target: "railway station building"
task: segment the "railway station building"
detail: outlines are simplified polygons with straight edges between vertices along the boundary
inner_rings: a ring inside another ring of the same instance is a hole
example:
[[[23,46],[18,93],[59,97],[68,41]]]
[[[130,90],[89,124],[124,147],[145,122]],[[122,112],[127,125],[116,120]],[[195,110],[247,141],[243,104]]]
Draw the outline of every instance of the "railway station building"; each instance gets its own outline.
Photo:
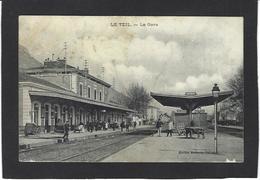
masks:
[[[160,113],[160,109],[157,107],[153,105],[148,105],[147,112],[147,116],[148,124],[154,123],[158,120]]]
[[[66,64],[64,59],[60,59],[53,61],[46,60],[43,66],[31,68],[19,73],[19,129],[21,133],[27,123],[34,123],[39,126],[40,126],[42,131],[49,132],[53,131],[58,121],[64,122],[68,120],[71,125],[77,125],[81,122],[85,124],[90,121],[102,121],[110,123],[115,122],[119,123],[123,120],[130,114],[136,111],[127,108],[124,104],[125,96],[121,93],[112,88],[110,84],[101,79],[95,77],[89,74],[87,69],[82,70]]]

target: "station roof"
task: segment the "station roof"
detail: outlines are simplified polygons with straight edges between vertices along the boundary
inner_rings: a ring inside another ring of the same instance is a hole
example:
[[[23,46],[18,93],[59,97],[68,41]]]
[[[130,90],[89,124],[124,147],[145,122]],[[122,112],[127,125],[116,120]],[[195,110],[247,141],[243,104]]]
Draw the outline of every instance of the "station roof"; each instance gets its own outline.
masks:
[[[108,83],[88,73],[84,72],[84,70],[80,70],[76,68],[72,67],[68,67],[66,71],[66,73],[75,73],[87,78],[98,83],[103,85],[107,87],[111,87],[112,86]],[[40,67],[38,68],[34,68],[26,69],[26,73],[29,74],[36,74],[53,73],[60,73],[65,74],[65,70],[63,66],[63,68],[48,68]]]
[[[34,83],[42,85],[53,88],[57,89],[56,90],[55,92],[51,91],[44,91],[30,90],[29,93],[31,95],[41,97],[39,96],[47,97],[63,99],[70,100],[82,103],[93,105],[105,108],[115,109],[124,111],[128,112],[132,112],[136,113],[136,111],[132,109],[128,109],[128,108],[122,105],[113,103],[101,102],[96,101],[82,97],[75,93],[59,86],[52,83],[48,81],[35,77],[31,76],[24,72],[19,72],[19,82],[23,82]]]
[[[43,79],[37,78],[29,75],[24,72],[19,72],[19,82],[31,82],[43,85],[54,88],[62,90],[65,90],[65,88],[63,88],[57,85]]]
[[[193,110],[199,107],[207,106],[212,105],[214,104],[215,100],[211,93],[198,95],[198,94],[177,95],[169,94],[164,94],[151,92],[150,95],[160,103],[165,106],[178,107],[185,110],[189,110],[189,109]],[[233,91],[221,91],[220,93],[219,91],[219,96],[217,100],[217,102],[220,102],[229,97],[232,95],[233,95]]]
[[[81,97],[80,96],[73,93],[67,92],[61,93],[63,92],[59,92],[41,91],[36,91],[30,90],[29,93],[32,96],[48,97],[53,98],[57,98],[61,99],[74,101],[77,102],[83,103],[91,105],[99,106],[99,107],[115,109],[129,112],[133,112],[135,113],[136,111],[123,106],[107,103],[94,101],[92,100]]]
[[[65,60],[63,59],[58,59],[60,60],[52,61],[45,61],[43,66],[30,68],[26,69],[26,73],[31,74],[37,74],[52,73],[75,73],[87,78],[98,83],[103,85],[107,87],[111,87],[111,85],[103,80],[96,77],[90,74],[89,73],[88,71],[84,70],[80,70],[80,69],[67,64],[65,64]],[[65,71],[65,65],[66,67],[66,72]]]

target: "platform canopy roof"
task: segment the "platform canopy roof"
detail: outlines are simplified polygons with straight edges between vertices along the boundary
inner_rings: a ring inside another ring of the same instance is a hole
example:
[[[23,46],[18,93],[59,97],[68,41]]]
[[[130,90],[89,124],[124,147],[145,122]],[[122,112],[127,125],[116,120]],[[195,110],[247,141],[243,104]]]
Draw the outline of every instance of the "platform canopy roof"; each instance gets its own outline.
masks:
[[[132,109],[127,109],[129,108],[120,105],[109,103],[99,102],[85,98],[82,97],[76,94],[68,92],[64,93],[60,92],[40,91],[38,91],[30,90],[29,92],[30,96],[47,97],[59,99],[72,101],[86,104],[91,105],[98,106],[104,108],[114,109],[123,111],[127,112],[136,113],[136,111]]]
[[[195,93],[193,94],[178,95],[168,94],[164,94],[151,92],[150,95],[160,103],[165,106],[178,107],[184,110],[192,111],[193,110],[199,107],[207,106],[212,105],[214,104],[215,100],[211,93],[205,94],[201,94],[199,95]],[[217,98],[217,102],[220,102],[229,97],[232,95],[233,95],[233,91],[223,91],[219,92],[219,97]]]

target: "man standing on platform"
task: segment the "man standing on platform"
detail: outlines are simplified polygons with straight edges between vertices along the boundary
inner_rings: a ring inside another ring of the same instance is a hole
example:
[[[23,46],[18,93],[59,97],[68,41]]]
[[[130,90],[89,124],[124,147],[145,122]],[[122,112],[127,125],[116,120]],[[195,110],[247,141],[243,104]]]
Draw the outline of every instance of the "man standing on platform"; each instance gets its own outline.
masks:
[[[168,137],[169,133],[171,137],[172,135],[173,131],[172,133],[173,129],[173,122],[171,119],[168,123],[168,127],[167,136]]]
[[[121,132],[123,132],[123,130],[125,127],[125,121],[123,120],[120,125],[121,129]]]
[[[68,142],[70,140],[68,139],[69,133],[69,121],[67,120],[64,125],[64,137],[63,135],[64,142]]]
[[[162,124],[161,117],[159,117],[158,122],[157,120],[156,126],[158,133],[159,138],[161,135],[161,130]]]

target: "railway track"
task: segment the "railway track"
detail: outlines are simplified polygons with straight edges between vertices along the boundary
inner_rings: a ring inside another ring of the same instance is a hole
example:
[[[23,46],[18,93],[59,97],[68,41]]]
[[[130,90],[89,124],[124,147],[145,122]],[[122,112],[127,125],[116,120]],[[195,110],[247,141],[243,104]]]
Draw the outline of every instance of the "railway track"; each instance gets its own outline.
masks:
[[[111,138],[116,137],[121,135],[123,134],[107,134],[109,135],[98,137],[100,136],[93,137],[95,138],[90,138],[75,140],[73,140],[66,144],[73,144],[77,142],[84,141],[89,141],[89,142],[97,140]],[[47,145],[43,145],[35,147],[34,147],[27,149],[23,149],[19,150],[19,153],[24,153],[33,151],[42,150],[45,148],[50,146],[49,144]],[[56,139],[62,139],[62,137],[58,138]],[[58,143],[57,143],[53,145],[58,145]]]
[[[19,160],[23,161],[58,162],[76,162],[80,161],[89,162],[97,162],[114,153],[115,153],[144,138],[155,133],[155,129],[141,129],[127,133],[112,135],[90,139],[87,139],[74,142],[71,142],[67,144],[57,144],[49,146],[45,146],[40,148],[35,149],[31,149],[27,151],[19,152]]]
[[[227,134],[237,137],[243,138],[244,136],[244,130],[242,129],[238,129],[230,127],[226,126],[228,127],[218,126],[218,132],[220,133]],[[213,130],[215,129],[211,128],[209,129]]]
[[[75,154],[72,155],[64,158],[60,160],[60,161],[64,162],[70,160],[70,161],[77,158],[83,158],[80,156],[83,156],[87,154],[89,157],[89,153],[93,153],[94,151],[96,154],[96,151],[103,150],[105,148],[107,148],[113,146],[119,145],[125,141],[127,141],[133,139],[133,137],[131,137],[115,142],[103,145],[99,147],[91,149],[90,150]],[[100,159],[98,160],[104,159],[104,157],[100,157],[101,156],[97,157]]]

